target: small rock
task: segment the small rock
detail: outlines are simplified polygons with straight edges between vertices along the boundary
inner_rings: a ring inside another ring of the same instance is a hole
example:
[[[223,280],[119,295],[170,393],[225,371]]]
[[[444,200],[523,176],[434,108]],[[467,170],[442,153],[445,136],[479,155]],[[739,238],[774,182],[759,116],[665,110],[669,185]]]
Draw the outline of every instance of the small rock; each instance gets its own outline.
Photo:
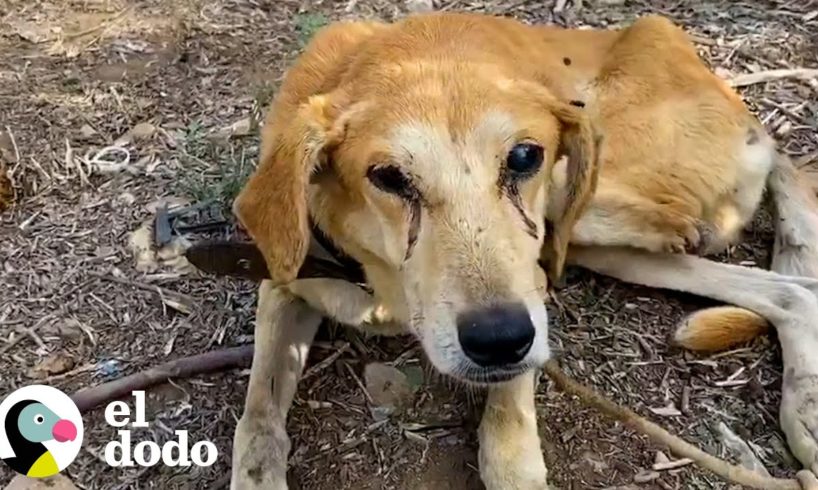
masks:
[[[653,471],[641,471],[635,475],[633,479],[635,483],[646,483],[657,479],[660,477],[660,473]]]
[[[116,202],[125,206],[129,206],[133,205],[136,201],[136,197],[132,193],[128,192],[124,192],[116,197]]]
[[[590,465],[590,466],[595,473],[600,474],[609,468],[609,465],[598,455],[594,453],[586,451],[582,455],[583,460]]]
[[[80,138],[85,139],[90,139],[98,135],[98,132],[94,128],[87,124],[84,124],[79,130],[79,134]]]
[[[63,321],[55,323],[55,328],[56,332],[62,339],[72,341],[79,341],[84,338],[86,334],[82,324],[77,320],[73,318],[68,318]]]
[[[18,475],[6,486],[4,490],[77,490],[77,487],[73,484],[69,478],[60,474],[54,476],[45,478],[32,478],[22,475]]]
[[[156,127],[149,123],[139,123],[131,129],[129,133],[130,133],[134,140],[139,140],[148,139],[156,133]]]
[[[412,398],[412,391],[407,376],[398,369],[381,363],[369,363],[364,370],[364,376],[367,391],[371,397],[374,405],[373,410],[373,416],[377,419],[387,417],[402,408]]]
[[[62,374],[72,369],[75,365],[75,361],[73,357],[63,352],[57,352],[48,356],[31,369],[27,373],[30,378],[40,379],[44,379],[50,376],[55,375]]]
[[[433,0],[406,0],[406,7],[409,12],[416,13],[429,12],[434,10],[434,5]]]

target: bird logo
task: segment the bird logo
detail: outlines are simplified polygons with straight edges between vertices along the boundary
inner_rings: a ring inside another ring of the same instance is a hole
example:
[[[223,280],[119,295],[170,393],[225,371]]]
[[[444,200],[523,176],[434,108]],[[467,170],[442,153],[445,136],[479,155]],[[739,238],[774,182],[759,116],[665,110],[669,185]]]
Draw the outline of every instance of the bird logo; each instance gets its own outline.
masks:
[[[15,391],[0,404],[0,428],[2,432],[0,439],[0,459],[13,470],[28,477],[41,478],[52,476],[63,470],[75,459],[81,446],[83,426],[79,410],[67,395],[55,388],[42,385],[31,385]]]

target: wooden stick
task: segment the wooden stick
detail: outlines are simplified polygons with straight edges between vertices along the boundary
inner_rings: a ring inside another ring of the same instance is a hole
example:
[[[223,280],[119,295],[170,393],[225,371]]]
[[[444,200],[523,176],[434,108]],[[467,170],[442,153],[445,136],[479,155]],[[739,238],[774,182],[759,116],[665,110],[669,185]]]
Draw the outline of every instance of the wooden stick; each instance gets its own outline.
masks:
[[[253,351],[253,344],[223,349],[174,360],[138,373],[134,374],[99,385],[81,390],[71,397],[82,413],[89,411],[105,403],[125,396],[136,390],[142,390],[166,381],[171,378],[183,378],[215,371],[224,370],[248,365],[252,359]]]
[[[618,420],[652,439],[657,443],[667,446],[675,455],[691,459],[699,466],[711,471],[726,480],[753,488],[764,490],[803,490],[798,480],[766,477],[740,466],[730,464],[703,451],[632,411],[618,405],[572,379],[563,372],[555,360],[546,363],[544,370],[560,389],[579,398],[583,402],[608,416]]]
[[[788,78],[805,79],[818,78],[818,69],[799,68],[795,69],[780,69],[768,70],[752,73],[739,75],[727,81],[732,87],[741,87]]]

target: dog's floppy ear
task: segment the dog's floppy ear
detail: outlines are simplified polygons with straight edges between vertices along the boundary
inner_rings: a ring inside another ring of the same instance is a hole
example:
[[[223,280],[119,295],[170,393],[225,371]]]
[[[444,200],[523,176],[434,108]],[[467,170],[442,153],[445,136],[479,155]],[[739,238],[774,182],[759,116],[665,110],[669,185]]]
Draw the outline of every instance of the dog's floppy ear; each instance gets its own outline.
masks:
[[[310,240],[309,219],[307,205],[307,187],[311,174],[323,164],[328,151],[342,139],[344,126],[338,117],[340,95],[315,95],[299,106],[294,114],[277,114],[269,120],[263,134],[259,165],[237,197],[233,205],[233,212],[250,235],[263,255],[272,280],[278,284],[285,284],[294,280],[306,256]]]
[[[593,128],[591,122],[581,108],[554,100],[550,105],[553,113],[560,121],[562,125],[559,154],[568,157],[567,168],[566,197],[562,213],[554,219],[552,237],[553,247],[549,270],[552,280],[556,280],[561,276],[564,266],[573,227],[581,216],[596,189],[599,169],[598,160],[601,137]]]

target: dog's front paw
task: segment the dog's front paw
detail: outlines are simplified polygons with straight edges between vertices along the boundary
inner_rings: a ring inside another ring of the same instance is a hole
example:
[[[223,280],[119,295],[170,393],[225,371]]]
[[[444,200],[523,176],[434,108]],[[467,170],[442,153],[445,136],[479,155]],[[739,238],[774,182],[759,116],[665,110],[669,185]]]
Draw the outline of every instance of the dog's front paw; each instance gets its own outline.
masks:
[[[527,435],[521,440],[507,440],[503,445],[487,444],[482,440],[479,452],[479,462],[481,478],[487,490],[547,490],[547,470],[540,446],[538,437]]]
[[[667,228],[664,233],[665,237],[664,252],[680,254],[687,253],[698,253],[702,243],[702,237],[701,233],[702,229],[696,221],[686,217],[668,217],[666,224]]]
[[[287,459],[290,449],[290,442],[286,433],[285,422],[279,417],[273,415],[261,414],[251,415],[245,414],[239,421],[234,438],[232,470],[230,490],[287,490],[286,474],[287,466]]]
[[[803,465],[805,469],[811,470],[814,474],[818,474],[818,375],[801,375],[789,369],[785,374],[782,389],[782,401],[780,411],[781,427],[786,436],[790,450]]]

